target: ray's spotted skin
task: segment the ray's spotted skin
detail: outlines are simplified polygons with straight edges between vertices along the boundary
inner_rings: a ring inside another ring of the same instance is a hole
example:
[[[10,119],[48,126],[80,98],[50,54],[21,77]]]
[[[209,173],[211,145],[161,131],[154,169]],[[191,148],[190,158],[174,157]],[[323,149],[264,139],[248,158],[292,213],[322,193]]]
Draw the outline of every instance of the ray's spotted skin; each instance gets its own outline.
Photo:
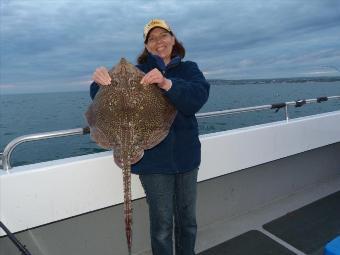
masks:
[[[111,84],[107,86],[101,86],[92,103],[85,114],[89,125],[92,139],[100,146],[107,149],[113,149],[114,162],[123,170],[124,200],[124,210],[126,234],[129,252],[131,254],[132,236],[132,227],[131,180],[131,165],[137,162],[143,157],[144,151],[153,147],[160,143],[167,135],[176,115],[176,110],[172,104],[168,101],[156,85],[145,85],[139,84],[145,74],[131,64],[126,60],[123,57],[118,64],[108,72],[111,78]]]

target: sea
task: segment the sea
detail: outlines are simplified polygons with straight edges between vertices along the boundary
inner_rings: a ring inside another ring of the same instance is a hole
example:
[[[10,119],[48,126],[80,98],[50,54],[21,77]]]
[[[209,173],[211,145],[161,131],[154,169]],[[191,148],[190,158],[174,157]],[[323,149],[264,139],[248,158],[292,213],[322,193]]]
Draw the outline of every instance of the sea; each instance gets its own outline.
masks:
[[[80,91],[78,92],[63,92],[28,94],[14,94],[10,95],[0,94],[0,153],[3,149],[13,139],[20,136],[29,134],[78,128],[87,126],[84,114],[91,102],[89,91]],[[304,78],[290,79],[274,79],[229,81],[225,80],[210,80],[211,87],[209,99],[199,112],[206,112],[247,107],[294,101],[304,99],[312,99],[323,96],[340,96],[340,77],[329,77],[331,78],[309,79]],[[89,154],[104,151],[91,140],[89,135],[81,135],[23,143],[12,152],[11,166],[17,166]],[[242,113],[220,117],[199,120],[199,126],[200,134],[205,134],[272,122],[285,120],[285,112],[283,108],[277,112],[273,110],[267,110],[256,112]],[[330,100],[323,103],[307,104],[302,107],[289,106],[289,118],[296,118],[321,113],[340,110],[340,100]]]

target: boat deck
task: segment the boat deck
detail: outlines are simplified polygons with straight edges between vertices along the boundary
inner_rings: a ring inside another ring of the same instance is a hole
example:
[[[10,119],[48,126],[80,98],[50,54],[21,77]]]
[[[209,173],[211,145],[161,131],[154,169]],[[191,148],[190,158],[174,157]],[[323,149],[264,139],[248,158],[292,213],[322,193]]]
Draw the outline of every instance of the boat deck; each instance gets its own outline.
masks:
[[[262,255],[290,255],[294,254],[301,255],[323,255],[325,245],[331,240],[340,235],[340,178],[309,188],[281,201],[277,201],[273,204],[269,206],[235,219],[229,222],[220,223],[220,227],[221,231],[215,232],[216,238],[220,233],[223,237],[222,231],[229,228],[229,233],[237,231],[242,233],[197,254],[200,255],[220,255],[224,254],[239,255],[247,255],[251,254]],[[277,212],[283,208],[293,208],[298,201],[311,202],[303,206],[272,220],[266,221],[272,213]],[[321,197],[311,203],[312,196]],[[205,241],[201,240],[201,243]]]

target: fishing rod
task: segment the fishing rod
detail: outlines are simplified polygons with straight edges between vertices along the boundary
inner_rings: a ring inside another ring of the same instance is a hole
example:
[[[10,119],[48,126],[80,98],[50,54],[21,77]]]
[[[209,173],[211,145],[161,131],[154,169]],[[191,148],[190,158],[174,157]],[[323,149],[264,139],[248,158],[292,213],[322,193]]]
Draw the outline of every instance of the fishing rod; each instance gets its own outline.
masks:
[[[21,243],[15,236],[13,233],[11,233],[9,229],[0,221],[0,228],[4,230],[4,231],[12,242],[17,248],[21,253],[23,255],[32,255],[26,248],[26,246]]]

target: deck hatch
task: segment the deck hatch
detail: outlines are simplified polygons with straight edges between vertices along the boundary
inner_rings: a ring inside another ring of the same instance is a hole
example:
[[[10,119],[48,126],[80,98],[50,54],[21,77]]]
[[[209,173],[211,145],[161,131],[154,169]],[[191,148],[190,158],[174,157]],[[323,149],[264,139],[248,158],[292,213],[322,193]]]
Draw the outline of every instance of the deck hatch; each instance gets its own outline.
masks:
[[[318,254],[322,251],[324,246],[331,240],[340,234],[340,191],[338,191],[303,207],[289,213],[268,223],[263,226],[266,230],[293,246],[307,254]]]
[[[257,254],[266,255],[294,255],[294,253],[275,241],[259,231],[255,230],[252,230],[245,233],[235,237],[220,244],[198,254],[199,255],[226,255],[224,254],[241,255]]]

